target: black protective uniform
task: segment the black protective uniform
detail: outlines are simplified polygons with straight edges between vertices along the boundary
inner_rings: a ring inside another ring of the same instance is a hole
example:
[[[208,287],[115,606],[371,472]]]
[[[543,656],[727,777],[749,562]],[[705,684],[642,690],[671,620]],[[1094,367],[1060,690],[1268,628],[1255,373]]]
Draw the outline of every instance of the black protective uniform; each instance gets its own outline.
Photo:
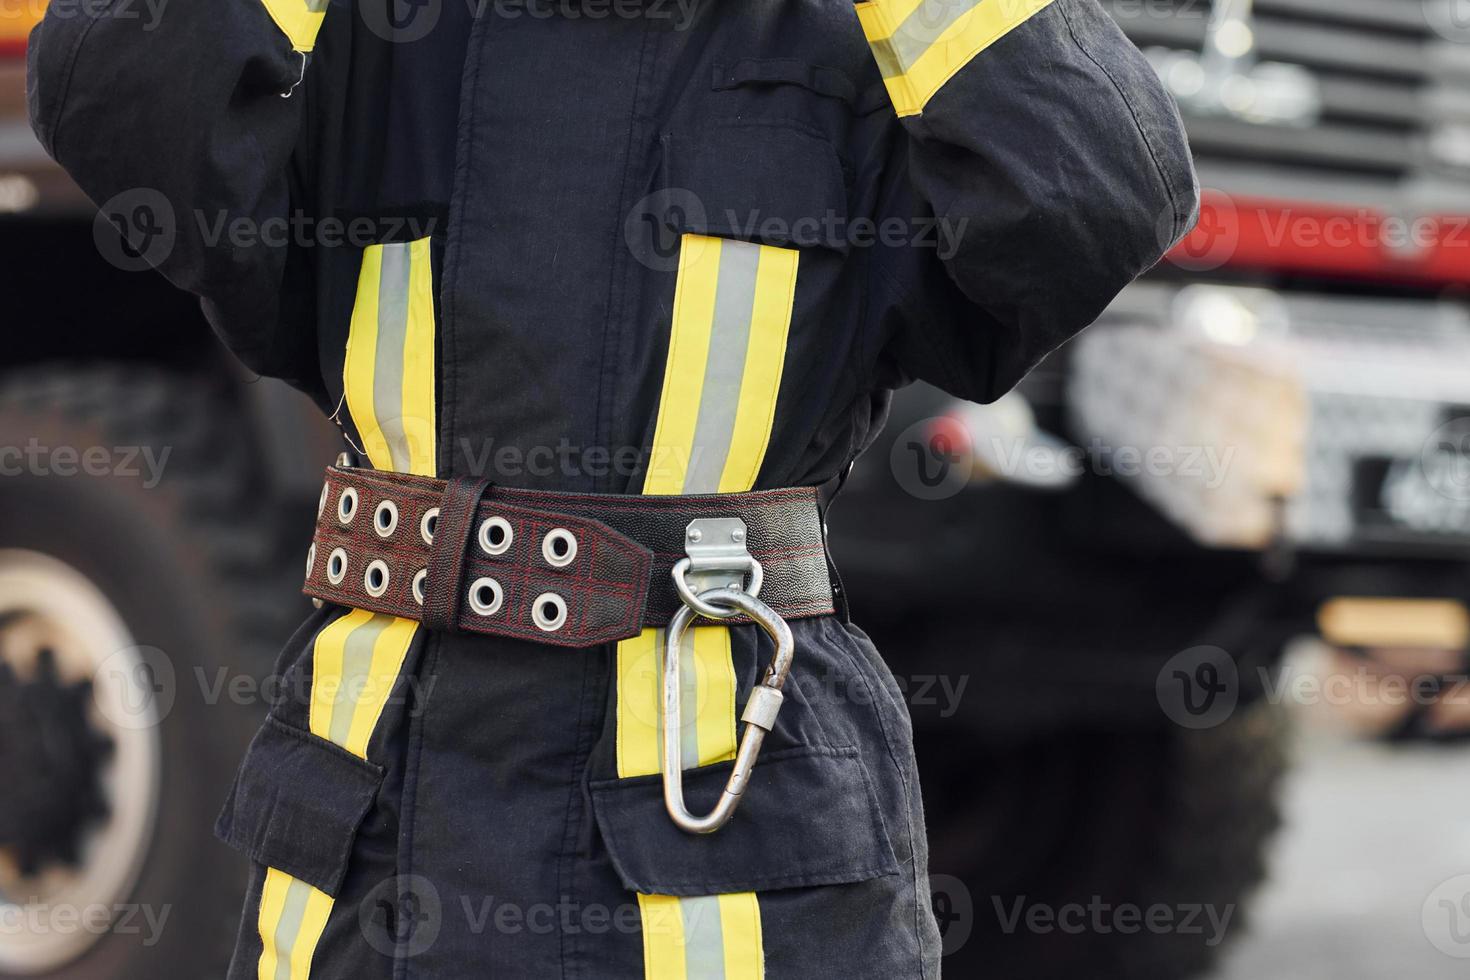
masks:
[[[222,339],[250,368],[300,386],[340,421],[374,467],[450,478],[475,473],[503,485],[616,494],[675,494],[831,484],[873,437],[891,389],[918,377],[971,400],[996,399],[1192,226],[1198,194],[1178,115],[1146,61],[1092,0],[639,0],[367,0],[359,5],[281,0],[176,0],[155,23],[100,5],[58,5],[31,39],[31,111],[42,142],[173,283],[198,294]],[[793,622],[798,654],[785,705],[741,812],[720,834],[692,838],[669,823],[659,799],[654,637],[572,652],[529,642],[431,631],[409,620],[328,606],[302,628],[282,658],[289,693],[252,746],[220,830],[256,864],[231,978],[582,977],[588,978],[937,977],[940,945],[929,907],[923,822],[904,698],[867,638],[837,616]],[[770,651],[753,626],[697,628],[686,679],[696,701],[683,752],[691,783],[723,781],[740,711]]]

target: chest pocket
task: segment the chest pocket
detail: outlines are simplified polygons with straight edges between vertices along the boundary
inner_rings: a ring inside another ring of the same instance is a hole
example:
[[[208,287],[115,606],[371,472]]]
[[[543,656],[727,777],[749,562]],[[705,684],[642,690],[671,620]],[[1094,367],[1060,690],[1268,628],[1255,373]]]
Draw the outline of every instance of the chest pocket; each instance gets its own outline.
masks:
[[[846,257],[847,184],[838,155],[828,140],[779,121],[727,122],[664,135],[657,206],[664,269],[676,273],[671,309],[654,314],[670,324],[665,380],[645,493],[727,493],[757,489],[770,444],[777,406],[792,378],[800,378],[825,313],[836,308],[834,292],[840,288]]]

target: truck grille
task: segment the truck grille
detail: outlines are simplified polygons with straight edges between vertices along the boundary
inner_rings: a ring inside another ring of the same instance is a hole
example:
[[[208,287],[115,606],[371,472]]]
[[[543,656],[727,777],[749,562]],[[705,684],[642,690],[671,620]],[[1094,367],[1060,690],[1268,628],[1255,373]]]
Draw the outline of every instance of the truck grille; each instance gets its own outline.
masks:
[[[1256,46],[1243,68],[1264,67],[1267,80],[1280,68],[1291,85],[1310,89],[1314,109],[1301,119],[1265,121],[1237,111],[1209,111],[1181,93],[1179,72],[1206,47],[1213,9],[1210,0],[1104,0],[1104,5],[1165,76],[1180,99],[1204,184],[1231,193],[1327,202],[1463,212],[1470,206],[1470,44],[1470,24],[1458,33],[1449,21],[1450,0],[1343,0],[1263,0],[1241,5],[1249,18]]]

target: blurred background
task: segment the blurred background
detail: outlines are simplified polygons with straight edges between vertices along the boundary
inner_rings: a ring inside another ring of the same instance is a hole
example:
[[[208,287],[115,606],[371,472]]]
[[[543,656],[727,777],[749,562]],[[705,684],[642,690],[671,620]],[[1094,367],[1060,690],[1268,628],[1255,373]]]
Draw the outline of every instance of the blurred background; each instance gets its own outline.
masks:
[[[933,891],[951,977],[1268,980],[1464,977],[1470,968],[1470,78],[1470,2],[1428,0],[1103,0],[1167,82],[1185,113],[1206,193],[1200,227],[1161,267],[1127,291],[1096,325],[995,406],[967,406],[922,386],[900,392],[886,436],[858,465],[832,515],[833,544],[859,619],[887,654],[913,711],[932,837]],[[192,302],[151,274],[44,155],[25,122],[24,41],[42,0],[0,1],[0,266],[8,344],[0,375],[0,978],[218,976],[238,917],[241,869],[209,833],[243,747],[269,704],[273,655],[303,613],[298,568],[324,465],[340,449],[335,431],[288,389],[244,376],[215,345]]]

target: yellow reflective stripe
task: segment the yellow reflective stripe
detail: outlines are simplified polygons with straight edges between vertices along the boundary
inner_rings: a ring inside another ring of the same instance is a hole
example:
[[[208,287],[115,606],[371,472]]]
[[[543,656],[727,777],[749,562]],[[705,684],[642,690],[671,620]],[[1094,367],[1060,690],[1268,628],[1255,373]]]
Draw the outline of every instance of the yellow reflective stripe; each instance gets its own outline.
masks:
[[[736,683],[729,630],[719,626],[693,628],[693,666],[698,700],[694,735],[697,740],[697,767],[735,759],[736,754]],[[682,659],[680,667],[684,669],[689,660]]]
[[[425,476],[436,476],[437,433],[436,429],[434,292],[430,239],[421,239],[410,244],[411,268],[408,319],[403,356],[402,413],[405,438],[409,452],[409,473]]]
[[[366,759],[369,742],[397,680],[418,625],[415,621],[394,618],[376,639],[367,676],[360,679],[360,691],[353,706],[347,738],[343,747],[353,754]]]
[[[313,672],[308,728],[314,734],[335,743],[355,755],[366,758],[368,744],[396,682],[418,626],[414,621],[353,609],[330,624],[317,634],[313,648]]]
[[[732,760],[736,752],[736,681],[728,631],[721,626],[697,627],[685,634],[690,642],[681,661],[681,675],[687,692],[683,721],[684,761],[686,769]],[[662,662],[663,629],[646,629],[637,637],[618,644],[617,759],[620,779],[661,772]]]
[[[1047,7],[1054,0],[981,0],[955,19],[930,41],[925,31],[964,0],[870,0],[856,5],[861,25],[884,70],[885,82],[898,116],[918,115],[945,83],[976,56]],[[913,56],[904,53],[918,38],[920,52]]]
[[[362,449],[376,468],[392,469],[391,456],[386,440],[377,421],[373,387],[379,318],[378,306],[381,289],[382,247],[374,246],[365,250],[361,265],[357,294],[351,321],[344,362],[344,389],[347,408],[362,440]]]
[[[354,631],[370,622],[374,614],[364,610],[352,610],[329,624],[317,634],[313,646],[313,669],[309,718],[309,731],[323,738],[329,738],[334,711],[342,684],[343,664],[346,640]]]
[[[664,630],[646,629],[637,637],[619,642],[617,649],[617,761],[619,778],[658,774],[660,754],[659,719],[661,715],[661,699],[658,648],[664,636]]]
[[[799,264],[798,251],[697,235],[683,236],[665,374],[644,494],[727,493],[753,490],[769,445],[783,372]],[[760,980],[765,973],[758,897],[753,893],[702,897],[638,896],[643,925],[645,977],[649,980]],[[684,724],[681,765],[692,768],[734,759],[737,750],[736,681],[729,630],[719,625],[691,629],[681,654]],[[657,774],[661,769],[662,657],[663,630],[651,629],[617,645],[617,763],[620,779]]]
[[[683,919],[680,900],[674,897],[639,894],[638,898],[644,941],[644,963],[646,980],[694,980],[687,976]]]
[[[762,246],[758,269],[747,354],[730,448],[718,489],[722,493],[744,492],[754,488],[769,443],[784,366],[790,322],[792,317],[799,258],[798,251]]]
[[[688,898],[651,895],[638,895],[644,938],[644,967],[646,980],[763,980],[765,973],[763,941],[758,897],[748,893]]]
[[[257,968],[257,980],[308,980],[311,962],[334,903],[332,898],[309,884],[273,868],[268,868],[263,886],[257,925],[263,948]]]
[[[313,48],[324,19],[327,6],[325,0],[261,0],[268,12],[277,25],[290,40],[294,49],[303,52],[310,52]]]
[[[673,311],[673,323],[657,424],[643,491],[644,495],[670,495],[682,493],[692,453],[713,326],[722,239],[687,234],[682,239]]]
[[[344,392],[347,407],[362,440],[362,450],[377,469],[436,476],[435,336],[434,293],[430,239],[370,246],[364,252],[344,360]]]
[[[760,911],[757,897],[753,892],[718,896],[724,951],[724,980],[762,980],[764,976],[764,952]]]

